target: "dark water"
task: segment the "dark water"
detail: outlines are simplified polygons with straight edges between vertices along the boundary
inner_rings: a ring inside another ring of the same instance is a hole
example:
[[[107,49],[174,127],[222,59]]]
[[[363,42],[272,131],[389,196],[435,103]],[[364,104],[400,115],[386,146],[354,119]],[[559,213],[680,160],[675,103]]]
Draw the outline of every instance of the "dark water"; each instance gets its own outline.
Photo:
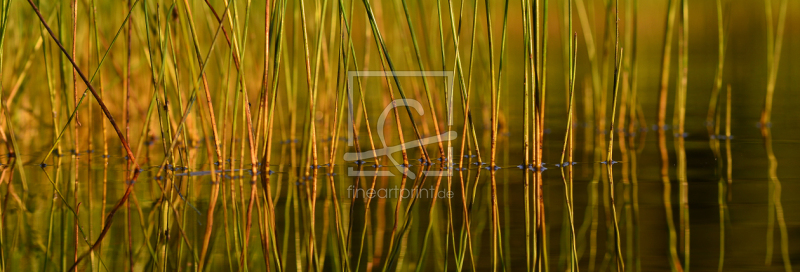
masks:
[[[670,128],[665,131],[668,179],[663,179],[659,133],[651,127],[638,129],[634,138],[624,137],[627,147],[623,155],[616,135],[613,167],[617,213],[623,261],[629,271],[669,271],[673,262],[701,271],[785,271],[784,263],[799,263],[800,245],[793,237],[800,235],[797,188],[800,143],[792,137],[797,131],[779,119],[770,130],[769,138],[763,137],[755,119],[733,122],[731,139],[711,139],[704,130],[689,130],[682,143]],[[451,177],[402,178],[394,167],[381,167],[394,172],[394,177],[348,177],[348,168],[374,171],[371,161],[361,166],[352,163],[336,165],[333,177],[325,166],[304,177],[305,168],[293,167],[279,157],[268,180],[275,200],[276,234],[287,270],[297,270],[295,260],[305,260],[308,236],[308,193],[316,181],[318,188],[316,232],[318,247],[326,242],[325,270],[339,270],[333,205],[337,204],[341,223],[352,232],[351,245],[356,250],[365,236],[360,269],[380,269],[386,263],[398,196],[374,197],[366,211],[364,192],[351,203],[355,189],[417,187],[453,193],[453,199],[440,198],[432,209],[430,195],[419,196],[407,215],[410,220],[395,268],[404,271],[420,265],[430,269],[455,269],[452,234],[448,232],[448,205],[452,211],[453,229],[457,234],[465,227],[461,193],[466,192],[473,252],[478,270],[492,269],[491,180],[496,180],[502,265],[512,272],[526,267],[525,174],[532,181],[535,172],[518,169],[523,155],[515,126],[498,137],[498,170],[494,174],[483,165],[475,165],[477,158],[466,159],[464,169],[453,171]],[[28,155],[25,168],[28,191],[23,191],[18,169],[11,165],[4,166],[4,175],[15,175],[4,194],[4,244],[7,266],[24,267],[36,270],[60,268],[61,263],[70,265],[74,249],[73,235],[73,216],[52,188],[53,181],[72,207],[73,156],[56,157],[55,164],[41,168],[36,162],[44,153]],[[605,152],[598,161],[584,146],[584,138],[596,128],[576,124],[574,179],[574,218],[580,269],[611,270],[614,266],[613,228],[608,200]],[[152,266],[143,233],[147,231],[150,243],[157,243],[152,233],[158,226],[160,188],[157,175],[161,147],[151,146],[145,150],[150,158],[133,189],[137,204],[119,211],[99,251],[105,267],[112,271],[127,267],[127,223],[129,219],[137,270]],[[125,191],[125,158],[115,154],[106,159],[96,152],[82,152],[77,162],[81,228],[90,237],[97,237],[101,224],[101,211],[109,212]],[[569,225],[559,164],[564,130],[556,128],[559,118],[549,119],[543,155],[546,169],[541,175],[546,233],[547,267],[563,271],[569,259]],[[210,168],[202,146],[188,151],[192,164],[173,173],[180,195],[174,199],[177,210],[184,214],[183,229],[196,252],[205,231],[212,187]],[[235,261],[240,256],[233,237],[235,218],[244,219],[243,209],[248,204],[251,176],[249,168],[223,172],[220,201],[227,202],[227,210],[217,206],[208,259],[214,269],[230,269],[228,252]],[[248,259],[252,268],[264,267],[259,232],[254,228]],[[172,226],[169,252],[177,258],[178,231]],[[180,263],[170,261],[170,266],[192,268],[192,258],[184,250]],[[419,262],[428,223],[432,228],[423,264]],[[413,198],[402,198],[401,222],[405,222],[405,209]],[[282,154],[289,159],[292,144],[279,144]],[[418,176],[423,167],[417,162],[408,169]],[[260,195],[263,175],[255,178]],[[330,185],[335,185],[337,200],[332,197]],[[231,199],[235,199],[239,210],[231,208]],[[428,169],[441,170],[439,161]],[[418,151],[411,151],[410,158],[419,158]],[[81,253],[89,249],[82,239]],[[453,141],[457,153],[461,141]],[[436,152],[435,146],[427,146],[430,153]],[[352,253],[351,266],[359,255]],[[694,123],[704,118],[686,118]],[[482,149],[485,162],[489,150]],[[478,137],[487,142],[488,133]],[[467,258],[464,269],[471,269]]]

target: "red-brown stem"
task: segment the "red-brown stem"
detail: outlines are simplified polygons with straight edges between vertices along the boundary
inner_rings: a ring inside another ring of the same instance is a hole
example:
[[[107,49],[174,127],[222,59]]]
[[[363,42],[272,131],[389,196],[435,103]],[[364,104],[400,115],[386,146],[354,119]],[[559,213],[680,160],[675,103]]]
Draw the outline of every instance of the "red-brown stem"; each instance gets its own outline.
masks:
[[[129,133],[130,127],[130,97],[131,59],[131,48],[132,38],[131,33],[132,25],[130,22],[134,19],[130,17],[126,31],[126,74],[124,80],[125,99],[123,109],[123,121],[125,128],[125,138],[130,139]],[[130,219],[131,211],[130,202],[126,200],[126,225],[128,237],[127,245],[128,251],[129,271],[133,271],[134,263],[133,241],[132,236],[131,217]],[[130,170],[130,158],[129,156],[126,165],[126,170]],[[128,10],[131,10],[131,0],[127,1]],[[131,182],[129,186],[133,187],[133,182]]]
[[[73,194],[75,207],[74,226],[74,240],[75,244],[74,251],[74,261],[77,262],[79,245],[79,218],[78,214],[80,203],[78,203],[78,181],[79,173],[77,159],[78,161],[79,145],[79,136],[78,128],[80,124],[78,117],[78,110],[77,77],[75,73],[75,69],[72,70],[73,96],[73,104],[75,107],[75,123],[73,124],[74,134],[73,140],[74,142],[73,161],[74,169]],[[77,25],[77,1],[73,0],[71,3],[71,8],[72,30],[71,53],[74,57],[76,55]]]
[[[249,246],[250,234],[252,223],[252,214],[254,203],[257,197],[256,191],[257,193],[256,178],[257,176],[255,172],[252,175],[250,182],[251,184],[251,189],[250,199],[247,210],[247,218],[245,228],[244,245],[242,253],[240,257],[240,267],[246,267],[245,258],[248,247]],[[268,252],[264,252],[265,255]],[[266,263],[269,264],[268,260]]]

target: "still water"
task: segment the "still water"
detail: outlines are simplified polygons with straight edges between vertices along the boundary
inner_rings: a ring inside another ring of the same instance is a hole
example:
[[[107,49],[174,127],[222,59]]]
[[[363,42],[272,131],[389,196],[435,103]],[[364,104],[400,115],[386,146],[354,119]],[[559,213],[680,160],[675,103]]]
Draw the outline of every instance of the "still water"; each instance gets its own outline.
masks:
[[[660,149],[659,130],[651,126],[617,134],[612,166],[622,258],[629,271],[668,271],[678,267],[701,271],[783,271],[800,262],[800,245],[794,237],[800,235],[797,188],[800,142],[796,141],[797,129],[780,119],[769,129],[760,130],[755,119],[742,118],[733,123],[731,137],[709,136],[703,125],[679,138],[669,127],[663,132],[664,150]],[[321,264],[326,271],[342,268],[337,231],[347,240],[351,268],[370,271],[385,267],[390,252],[396,249],[391,269],[412,270],[419,265],[427,269],[456,270],[456,257],[465,241],[470,243],[476,271],[492,268],[492,181],[496,181],[500,262],[509,272],[526,268],[526,216],[525,181],[532,182],[536,171],[522,170],[522,146],[512,137],[521,133],[514,127],[500,130],[497,169],[494,174],[473,156],[454,168],[447,163],[444,177],[420,174],[424,170],[442,170],[440,161],[427,167],[414,160],[419,153],[411,150],[412,166],[405,171],[415,173],[416,179],[404,178],[392,165],[380,168],[394,173],[393,177],[354,177],[353,171],[374,171],[373,162],[337,164],[331,176],[326,165],[305,175],[306,167],[292,167],[288,161],[302,149],[289,141],[278,144],[281,154],[269,175],[275,219],[275,239],[285,270],[306,270],[309,233],[309,196],[316,182],[315,236]],[[126,159],[118,152],[107,157],[86,150],[76,156],[62,155],[43,168],[38,163],[45,153],[32,153],[25,156],[25,184],[20,178],[21,170],[7,157],[3,167],[4,185],[3,204],[4,251],[6,266],[38,271],[67,269],[75,258],[73,189],[80,204],[79,255],[84,254],[100,232],[104,219],[126,191]],[[116,214],[103,242],[81,269],[122,270],[129,266],[129,247],[133,249],[134,270],[154,269],[154,256],[163,261],[161,245],[167,245],[167,266],[172,269],[194,270],[193,254],[198,254],[209,223],[209,200],[215,187],[203,145],[188,150],[190,166],[169,167],[174,176],[173,215],[167,235],[154,235],[162,221],[161,178],[157,178],[161,146],[151,145],[144,149],[143,170],[128,202]],[[604,149],[600,160],[593,153],[598,145],[586,137],[603,131],[577,121],[573,170],[574,228],[580,269],[604,271],[614,268],[615,244]],[[206,263],[210,269],[236,269],[242,250],[240,233],[245,229],[251,184],[263,192],[264,173],[251,179],[250,169],[234,161],[233,170],[217,171],[221,179]],[[546,169],[541,174],[546,239],[535,237],[547,250],[541,260],[549,269],[565,270],[569,262],[571,236],[562,169],[559,164],[565,129],[555,128],[564,118],[549,119],[543,156]],[[251,269],[264,269],[262,214],[264,203],[256,203],[247,260]],[[468,209],[470,241],[464,240],[464,206]],[[529,214],[533,215],[535,198],[532,194]],[[457,155],[461,141],[451,141]],[[473,269],[468,256],[463,268]],[[80,180],[73,186],[76,168]],[[478,138],[488,142],[488,132]],[[620,136],[626,145],[620,149]],[[368,189],[376,194],[370,199]],[[664,153],[669,161],[662,163]]]

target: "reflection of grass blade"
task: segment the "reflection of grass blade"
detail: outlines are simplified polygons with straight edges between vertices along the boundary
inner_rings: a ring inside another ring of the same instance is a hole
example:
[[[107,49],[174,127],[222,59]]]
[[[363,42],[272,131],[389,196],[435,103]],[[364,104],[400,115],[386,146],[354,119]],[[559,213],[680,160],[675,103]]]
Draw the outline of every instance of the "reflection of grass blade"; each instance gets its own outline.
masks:
[[[718,271],[723,271],[726,249],[726,237],[725,228],[728,221],[729,221],[727,204],[728,200],[726,197],[732,181],[732,159],[730,143],[731,99],[731,89],[729,84],[727,89],[726,104],[726,140],[725,144],[726,148],[726,175],[724,179],[720,173],[718,187],[719,223],[719,252]],[[720,114],[717,114],[717,121],[714,126],[718,135],[719,125],[719,118]],[[712,140],[716,142],[715,149],[718,156],[720,153],[718,140]],[[720,159],[720,165],[723,163]]]
[[[781,198],[782,186],[777,174],[777,160],[773,150],[771,133],[771,129],[767,128],[764,136],[769,165],[770,193],[769,198],[771,203],[770,212],[770,218],[777,221],[781,237],[781,252],[785,271],[792,271],[791,261],[789,253],[789,242],[787,226],[784,217],[784,211],[781,202]],[[771,252],[773,247],[772,242],[768,239],[768,252]],[[774,223],[770,225],[768,231],[771,232],[774,228]],[[771,258],[767,259],[767,265],[769,265]]]

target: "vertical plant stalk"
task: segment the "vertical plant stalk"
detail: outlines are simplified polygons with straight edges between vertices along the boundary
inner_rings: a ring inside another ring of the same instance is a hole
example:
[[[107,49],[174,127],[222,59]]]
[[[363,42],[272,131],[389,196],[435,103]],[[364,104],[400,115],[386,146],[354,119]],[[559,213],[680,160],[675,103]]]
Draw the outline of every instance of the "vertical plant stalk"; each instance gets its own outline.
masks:
[[[523,27],[524,65],[523,90],[523,131],[524,137],[523,141],[524,155],[523,164],[521,168],[524,176],[524,202],[525,218],[526,270],[531,272],[532,268],[531,228],[530,195],[530,177],[528,169],[531,167],[530,148],[530,124],[531,126],[530,117],[531,108],[530,101],[532,85],[530,74],[532,74],[533,66],[530,57],[529,47],[532,40],[532,35],[530,27],[530,12],[528,0],[521,0],[523,19]]]
[[[264,227],[269,237],[263,243],[264,250],[263,254],[267,271],[270,271],[270,242],[274,243],[272,248],[276,249],[275,237],[274,206],[272,200],[271,186],[269,176],[269,167],[268,162],[263,161],[264,165],[262,169],[262,190],[264,190],[262,197],[264,202]],[[271,29],[277,24],[270,24],[271,15],[270,10],[271,6],[269,0],[265,0],[265,26],[264,65],[262,99],[259,111],[259,123],[256,138],[259,143],[261,139],[260,135],[262,123],[266,128],[270,122],[266,115],[266,111],[270,106],[268,81],[269,77],[269,61],[271,34]],[[276,268],[280,271],[281,266],[277,264]],[[273,1],[273,5],[277,5],[278,1]],[[279,259],[276,253],[276,261]],[[275,104],[276,100],[271,103]],[[275,8],[272,12],[276,12]],[[264,137],[267,142],[267,137]],[[280,264],[280,261],[275,262]]]
[[[270,0],[265,0],[264,3],[265,8],[264,13],[265,18],[264,21],[265,26],[264,33],[264,59],[263,64],[264,68],[262,78],[261,89],[258,102],[259,102],[259,106],[257,116],[258,122],[256,126],[256,133],[255,138],[257,139],[256,150],[261,145],[262,141],[261,133],[266,125],[266,110],[269,106],[268,92],[269,72],[269,62],[271,35],[270,31],[275,25],[271,23],[270,4]],[[269,268],[269,260],[265,253],[265,261]],[[263,141],[265,141],[267,137],[263,137]],[[208,1],[206,5],[211,6]],[[273,4],[277,2],[278,1],[274,1]]]
[[[768,50],[767,63],[768,67],[768,81],[766,97],[764,109],[761,118],[761,127],[769,126],[771,121],[771,116],[773,103],[773,99],[777,77],[778,69],[780,65],[781,53],[782,51],[785,28],[788,0],[782,0],[779,12],[778,23],[776,35],[773,35],[772,10],[772,0],[767,1],[764,1],[766,6],[767,26],[767,34],[768,40],[767,44]]]
[[[280,2],[280,12],[276,7],[275,11],[280,19],[275,18],[277,26],[275,28],[277,32],[276,37],[276,46],[272,72],[273,76],[272,81],[272,105],[267,100],[265,107],[269,107],[266,123],[266,141],[264,153],[263,167],[262,174],[268,176],[270,173],[270,163],[272,144],[274,113],[274,106],[278,104],[277,97],[277,88],[280,70],[281,54],[283,42],[283,27],[285,8],[285,0]],[[265,194],[266,198],[265,202],[270,214],[266,214],[267,220],[271,225],[269,229],[271,240],[274,246],[272,251],[275,261],[277,270],[281,272],[284,266],[278,253],[278,246],[275,231],[276,231],[275,212],[269,180],[269,178],[262,178],[263,186],[266,190]],[[280,192],[280,185],[277,190]]]
[[[130,139],[130,101],[131,59],[132,50],[131,47],[133,36],[131,35],[132,23],[127,24],[126,43],[126,64],[125,75],[123,80],[124,90],[123,121],[125,129],[125,138]],[[131,223],[131,213],[132,213],[129,200],[125,202],[126,208],[127,244],[127,248],[129,265],[127,271],[133,271],[135,263],[133,248],[133,237]],[[127,0],[127,7],[130,11],[132,8],[132,0]],[[126,164],[126,170],[130,170],[130,157],[129,157]],[[133,187],[134,182],[130,182],[131,187]],[[131,22],[133,18],[130,18]]]
[[[568,93],[569,91],[567,126],[564,144],[562,151],[561,162],[561,167],[562,178],[565,185],[565,198],[568,211],[571,236],[570,241],[570,271],[578,271],[578,261],[576,241],[576,235],[574,225],[574,205],[572,193],[573,179],[572,167],[573,163],[573,125],[575,122],[573,119],[574,113],[573,113],[575,81],[577,58],[577,33],[573,33],[569,46],[572,50],[569,55],[569,81],[570,83]],[[563,168],[566,167],[565,164],[569,166],[568,173],[568,181],[564,176]],[[565,154],[569,151],[566,162],[565,159]]]
[[[494,208],[496,205],[496,184],[494,172],[496,165],[496,149],[497,121],[496,108],[498,99],[496,82],[494,60],[494,50],[492,30],[491,9],[490,10],[491,1],[485,0],[485,17],[486,21],[489,50],[489,65],[491,80],[491,112],[491,154],[490,156],[491,180],[492,233],[491,238],[491,252],[492,270],[497,271],[498,254],[497,251],[497,228],[495,222],[497,222],[497,214]]]
[[[589,123],[585,130],[584,155],[584,160],[590,160],[599,161],[603,160],[603,151],[605,147],[603,135],[600,130],[605,128],[605,96],[601,97],[601,93],[606,93],[601,74],[602,63],[598,58],[594,33],[587,14],[586,7],[583,0],[578,0],[575,7],[581,27],[583,30],[587,56],[590,66],[590,74],[591,84],[588,84],[584,90],[584,112],[586,120],[595,120]],[[589,258],[588,271],[594,271],[596,265],[598,212],[598,188],[599,182],[602,177],[602,170],[600,164],[594,163],[592,171],[593,175],[588,186],[589,194],[589,199],[582,224],[578,231],[577,237],[585,237],[589,231],[589,239],[588,243],[579,244],[578,252],[580,258],[587,246]],[[584,170],[588,171],[589,164],[585,164]],[[591,101],[599,100],[598,105]],[[593,157],[589,158],[591,153]]]
[[[476,32],[478,13],[478,1],[473,1],[472,33],[470,41],[470,47],[469,72],[467,82],[465,84],[458,46],[460,43],[460,34],[456,34],[455,24],[453,21],[455,17],[452,14],[452,1],[448,1],[448,5],[451,15],[451,27],[453,35],[457,37],[456,46],[456,69],[459,74],[462,105],[464,112],[464,119],[462,133],[464,138],[461,143],[460,160],[458,166],[462,171],[467,169],[464,165],[465,160],[468,166],[472,156],[477,156],[478,164],[481,164],[480,150],[470,109],[469,99],[471,91],[471,83],[475,46]],[[459,178],[461,187],[463,215],[462,228],[459,237],[459,249],[456,255],[456,266],[459,271],[463,269],[463,262],[466,255],[466,250],[469,249],[469,256],[472,267],[475,268],[475,258],[473,252],[470,222],[469,208],[467,202],[467,188],[464,182],[464,175],[459,170]],[[466,143],[473,144],[470,140],[470,135],[466,133],[469,126],[476,154],[477,155],[464,155],[464,148]],[[462,6],[459,16],[459,20],[465,8],[462,0]],[[459,33],[461,26],[459,23]]]
[[[52,76],[51,67],[50,63],[48,62],[49,52],[48,46],[49,42],[44,42],[42,48],[44,63],[50,97],[50,101],[51,111],[53,122],[53,132],[59,131],[59,127],[58,106],[56,100],[56,94]],[[57,150],[58,155],[62,153],[60,144],[57,144],[58,138],[54,132],[53,143]],[[44,40],[46,34],[44,30],[40,24],[39,28],[41,37]],[[102,123],[105,125],[105,122]]]
[[[495,108],[498,100],[497,93],[494,59],[494,50],[490,6],[491,2],[488,0],[485,1],[485,13],[487,29],[489,53],[489,65],[491,80],[491,127],[491,145],[490,166],[493,170],[496,165],[496,136],[497,122],[495,112],[496,112]],[[496,253],[493,253],[493,260],[496,260]]]
[[[676,103],[678,119],[676,136],[678,152],[678,177],[680,184],[679,190],[680,200],[680,209],[681,213],[680,218],[682,240],[681,240],[684,259],[683,267],[685,271],[689,271],[690,265],[690,225],[689,214],[688,191],[688,183],[686,173],[686,163],[685,140],[684,127],[685,123],[686,101],[688,74],[688,40],[689,36],[688,29],[688,0],[682,0],[679,30],[679,74],[676,98]]]
[[[635,99],[633,92],[633,83],[635,75],[634,66],[636,49],[634,40],[636,28],[636,17],[633,9],[634,1],[626,1],[624,9],[626,16],[624,22],[629,22],[633,24],[628,31],[624,31],[624,38],[622,46],[628,48],[630,53],[622,59],[623,63],[621,85],[622,93],[617,130],[619,137],[618,141],[622,157],[622,161],[628,162],[632,161],[631,155],[633,148],[631,139],[635,137],[633,123],[636,119],[629,119],[629,116],[636,112]],[[635,215],[633,214],[631,172],[632,172],[631,163],[627,163],[623,165],[622,173],[623,193],[622,200],[623,206],[623,214],[622,218],[625,222],[626,246],[625,266],[632,270],[637,269],[634,263],[636,260],[634,246],[638,238],[635,230]],[[626,121],[631,121],[627,125]]]
[[[637,116],[642,117],[636,113],[641,112],[638,100],[638,89],[637,85],[638,75],[638,21],[639,1],[635,0],[627,3],[627,8],[630,22],[633,24],[627,35],[629,49],[629,72],[630,97],[629,105],[630,103],[628,130],[629,135],[628,140],[630,176],[631,183],[629,195],[632,207],[629,210],[630,215],[628,219],[632,226],[626,230],[632,232],[631,251],[628,257],[629,264],[628,269],[632,271],[641,271],[640,235],[640,231],[638,197],[638,172],[637,162],[638,150],[636,144],[636,132],[647,125],[642,121],[637,122]],[[645,138],[646,134],[642,131],[641,139]]]
[[[532,262],[531,231],[531,208],[530,201],[531,194],[529,169],[531,166],[530,150],[531,146],[530,142],[531,136],[530,137],[531,124],[530,120],[531,112],[531,93],[533,83],[529,75],[533,73],[534,68],[531,61],[529,48],[532,41],[532,35],[530,27],[530,9],[528,0],[522,0],[521,2],[523,17],[523,37],[524,55],[523,100],[523,133],[524,138],[523,142],[524,154],[523,164],[521,168],[524,176],[524,193],[523,191],[524,201],[525,219],[526,271],[531,271],[533,266]]]
[[[662,54],[660,87],[659,92],[658,124],[659,130],[663,130],[665,125],[667,101],[668,86],[672,48],[673,32],[675,21],[677,7],[680,0],[669,0],[668,7],[667,18],[664,42],[664,46]]]
[[[316,110],[315,106],[316,92],[314,83],[312,81],[312,75],[309,48],[309,42],[307,32],[307,22],[304,1],[300,0],[300,12],[302,20],[302,24],[303,46],[305,54],[305,67],[308,90],[309,110],[309,141],[311,157],[309,162],[312,169],[316,169],[317,164],[317,153],[315,125],[316,121]],[[315,254],[315,212],[317,188],[317,179],[314,177],[311,188],[310,199],[310,210],[309,215],[310,225],[310,229],[308,245],[309,267],[315,266],[313,262]],[[306,168],[306,176],[309,176],[309,168]]]
[[[777,160],[772,149],[771,124],[772,100],[776,83],[782,48],[787,8],[787,0],[782,1],[780,6],[777,30],[777,34],[773,34],[773,26],[772,1],[765,1],[765,6],[767,26],[767,53],[768,81],[766,99],[764,109],[761,116],[760,124],[762,136],[764,138],[768,159],[770,184],[769,182],[769,197],[767,243],[765,262],[767,266],[771,265],[772,260],[774,233],[774,222],[777,217],[781,239],[781,248],[783,260],[786,271],[792,271],[791,264],[788,253],[788,239],[781,200],[781,184],[777,176]]]
[[[262,172],[266,175],[270,174],[272,146],[274,111],[275,107],[278,103],[277,98],[277,90],[280,68],[281,56],[283,41],[283,25],[285,9],[285,0],[279,3],[276,0],[276,5],[280,5],[280,11],[276,9],[277,17],[275,18],[274,31],[277,31],[275,40],[276,42],[275,55],[273,59],[272,80],[272,105],[267,100],[265,107],[269,107],[266,123],[266,142],[264,151],[263,168]],[[262,179],[266,192],[266,204],[271,212],[267,217],[272,226],[269,232],[274,244],[273,251],[278,271],[281,271],[283,266],[280,260],[277,249],[278,246],[275,240],[275,219],[274,208],[271,191],[271,187],[267,179]]]
[[[78,102],[77,89],[77,76],[74,69],[72,69],[73,97],[73,105],[75,105],[76,114],[75,115],[75,122],[73,126],[74,132],[74,149],[73,154],[77,155],[80,151],[79,146],[79,140],[78,128],[80,125],[80,123],[77,111]],[[72,56],[76,56],[77,25],[77,17],[78,5],[77,0],[73,0],[71,3],[72,27],[72,31],[71,52]],[[77,170],[75,179],[77,180]]]
[[[541,265],[545,267],[549,267],[547,243],[548,238],[546,225],[543,189],[542,166],[545,130],[544,126],[546,110],[546,72],[547,60],[548,16],[549,5],[547,0],[540,1],[536,0],[536,8],[535,29],[534,33],[535,39],[536,53],[534,56],[536,76],[535,78],[537,91],[533,97],[538,102],[538,106],[534,103],[537,113],[534,119],[536,123],[535,133],[536,141],[534,145],[534,150],[535,162],[538,170],[535,174],[536,189],[538,204],[537,208],[539,212],[537,221],[540,225],[540,242],[541,247],[538,251],[541,259]],[[541,22],[539,18],[541,15]]]
[[[624,271],[624,263],[621,250],[620,233],[615,205],[615,191],[612,167],[614,163],[612,159],[614,133],[609,133],[608,153],[606,163],[609,182],[609,196],[614,227],[614,239],[617,271]],[[620,71],[621,70],[623,50],[620,47],[619,54],[615,71],[615,76],[613,91],[614,89],[614,96],[612,104],[612,110],[611,123],[609,131],[613,132],[616,112],[616,107],[619,89]]]
[[[72,155],[74,168],[73,169],[73,196],[76,212],[74,218],[74,252],[73,261],[77,262],[78,258],[79,242],[78,232],[79,222],[79,218],[78,214],[80,205],[78,201],[79,175],[79,171],[78,156],[80,152],[79,143],[79,128],[80,124],[78,116],[77,78],[74,67],[72,73],[73,100],[73,104],[75,107],[75,121],[73,124],[73,137],[74,143]],[[77,17],[78,5],[77,0],[73,0],[71,3],[71,16],[72,20],[71,37],[71,55],[76,57],[77,25]]]
[[[718,60],[716,73],[709,103],[709,108],[706,119],[706,125],[711,136],[712,130],[715,126],[714,121],[714,117],[718,108],[718,103],[719,93],[722,86],[723,72],[725,57],[726,42],[724,20],[722,10],[722,0],[716,0],[717,21],[718,41]]]
[[[257,187],[256,188],[257,170],[257,143],[253,134],[255,129],[253,128],[251,110],[247,94],[243,71],[241,66],[237,66],[238,76],[238,85],[239,93],[242,93],[244,109],[242,118],[245,119],[245,127],[249,149],[250,153],[251,167],[251,193],[247,211],[246,221],[243,240],[244,242],[239,263],[239,267],[247,268],[245,257],[248,251],[250,235],[250,230],[252,222],[252,210],[255,202]],[[249,0],[246,7],[245,24],[242,33],[243,38],[238,38],[237,33],[233,30],[233,42],[239,40],[242,44],[234,43],[232,47],[232,54],[240,60],[245,53],[246,35],[249,24],[249,18],[251,3]],[[245,146],[242,142],[242,157],[240,160],[240,175],[243,175],[244,153]],[[229,15],[228,20],[233,28],[237,25]],[[240,185],[240,195],[242,199],[244,203],[244,194]]]
[[[53,130],[54,132],[58,131],[59,124],[58,111],[57,112],[58,106],[55,99],[55,89],[52,77],[51,66],[48,60],[50,55],[49,47],[48,46],[49,42],[44,42],[42,45],[43,61],[50,97],[50,104],[53,123]],[[49,253],[52,242],[53,226],[53,221],[55,213],[55,206],[56,200],[54,197],[51,201],[51,205],[49,215],[45,252],[45,256],[49,256]],[[40,37],[42,41],[45,41],[45,32],[41,25],[39,25]],[[58,184],[60,179],[60,167],[56,166],[56,180],[55,184]],[[59,155],[61,152],[60,145],[56,145],[57,137],[55,133],[53,135],[53,143],[57,146]],[[50,258],[46,257],[44,261],[43,270],[47,270],[48,262]],[[0,256],[0,261],[3,267],[5,261],[3,256]],[[59,162],[55,165],[60,165],[60,160]],[[1,236],[0,241],[2,241]]]
[[[726,156],[726,175],[724,179],[720,173],[718,193],[719,217],[720,233],[718,271],[723,271],[726,249],[726,225],[729,220],[726,215],[728,211],[726,196],[732,182],[732,159],[730,143],[731,129],[730,130],[731,116],[731,88],[729,84],[728,86],[726,94],[726,124],[725,136]],[[719,149],[718,145],[719,141],[715,139],[717,143],[717,152],[719,155]],[[715,128],[718,133],[719,125],[715,124]],[[719,114],[717,114],[717,121],[719,121]]]
[[[666,143],[665,126],[666,108],[671,58],[673,33],[676,10],[680,0],[669,0],[664,42],[664,46],[662,54],[660,87],[659,92],[658,131],[659,152],[661,156],[661,173],[662,183],[664,187],[663,199],[669,235],[669,245],[670,263],[672,271],[683,271],[678,254],[676,246],[677,240],[673,220],[671,196],[671,187],[669,175],[669,157]]]

